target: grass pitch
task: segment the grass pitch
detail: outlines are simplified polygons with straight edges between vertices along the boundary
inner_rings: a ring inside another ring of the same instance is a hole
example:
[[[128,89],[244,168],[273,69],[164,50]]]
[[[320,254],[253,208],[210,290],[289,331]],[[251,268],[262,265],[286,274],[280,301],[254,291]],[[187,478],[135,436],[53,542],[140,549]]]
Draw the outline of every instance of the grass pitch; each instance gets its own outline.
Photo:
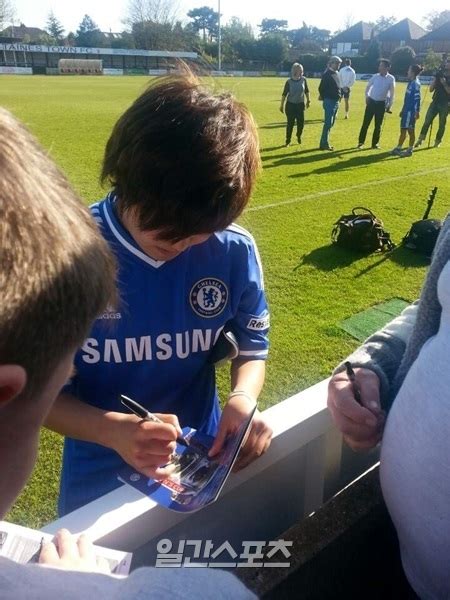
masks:
[[[382,150],[356,150],[356,144],[364,108],[364,83],[358,82],[352,90],[350,118],[344,121],[342,108],[330,137],[336,152],[318,151],[323,111],[317,96],[318,80],[310,80],[312,104],[307,113],[302,145],[283,146],[285,138],[285,117],[278,111],[284,80],[275,78],[216,79],[215,87],[231,89],[251,110],[259,126],[263,169],[248,209],[240,222],[255,235],[263,261],[272,324],[270,357],[261,405],[267,407],[327,376],[335,364],[356,346],[356,341],[338,326],[341,321],[374,305],[398,296],[410,302],[418,296],[427,263],[407,250],[399,249],[388,255],[355,256],[330,246],[330,231],[335,220],[355,206],[368,206],[382,220],[396,242],[400,242],[412,222],[422,217],[429,191],[436,185],[439,189],[432,216],[442,218],[450,208],[450,131],[440,149],[427,149],[426,144],[410,158],[399,159],[388,155],[397,142],[404,84],[398,84],[394,114],[386,116],[381,139]],[[28,124],[88,204],[104,196],[98,180],[103,148],[115,120],[148,83],[141,77],[77,77],[65,78],[0,76],[0,103]],[[39,526],[55,517],[61,447],[60,436],[45,431],[41,437],[40,460],[32,480],[8,517],[24,525]],[[422,118],[432,98],[422,86]],[[223,372],[219,378],[220,388],[226,394],[226,377]]]

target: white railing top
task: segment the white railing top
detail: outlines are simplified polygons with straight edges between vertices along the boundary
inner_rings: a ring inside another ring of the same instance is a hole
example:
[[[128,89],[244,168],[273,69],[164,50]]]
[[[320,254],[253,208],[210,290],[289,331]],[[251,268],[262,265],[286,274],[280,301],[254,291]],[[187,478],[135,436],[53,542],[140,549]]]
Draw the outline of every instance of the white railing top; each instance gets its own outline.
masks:
[[[49,533],[55,533],[60,527],[65,527],[74,533],[85,532],[94,540],[106,538],[114,543],[126,536],[128,541],[121,545],[130,547],[129,538],[133,539],[132,547],[137,547],[166,530],[189,517],[163,508],[128,485],[124,485],[46,526],[43,530]],[[268,452],[244,470],[230,475],[221,496],[226,495],[237,486],[253,478],[297,449],[307,445],[313,440],[327,433],[333,426],[326,407],[326,394],[328,379],[317,384],[265,410],[264,415],[273,430],[273,440]]]

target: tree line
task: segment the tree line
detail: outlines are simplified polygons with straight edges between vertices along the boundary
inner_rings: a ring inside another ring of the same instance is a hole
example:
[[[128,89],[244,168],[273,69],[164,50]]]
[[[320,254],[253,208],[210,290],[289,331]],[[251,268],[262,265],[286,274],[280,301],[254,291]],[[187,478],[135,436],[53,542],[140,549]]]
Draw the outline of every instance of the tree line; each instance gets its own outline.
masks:
[[[123,31],[111,33],[103,32],[89,15],[84,15],[76,31],[67,31],[52,10],[48,16],[45,31],[33,39],[23,39],[27,43],[38,43],[48,45],[62,45],[88,47],[103,47],[176,51],[195,51],[214,64],[218,58],[219,14],[212,7],[206,6],[189,10],[184,21],[178,18],[175,0],[129,0]],[[263,18],[256,33],[251,26],[235,16],[221,27],[221,42],[222,64],[234,69],[254,67],[258,69],[271,68],[286,69],[291,61],[301,59],[307,71],[322,71],[328,51],[329,42],[339,31],[332,31],[303,23],[301,28],[290,29],[287,20]],[[364,57],[355,57],[358,71],[371,71],[380,55],[379,45],[374,39]],[[427,27],[430,31],[450,20],[450,10],[439,12],[435,11],[426,15]],[[0,0],[0,31],[12,20],[14,13],[13,0]],[[383,16],[371,24],[377,33],[383,31],[396,22],[396,18]],[[346,18],[345,28],[353,24],[351,17]]]

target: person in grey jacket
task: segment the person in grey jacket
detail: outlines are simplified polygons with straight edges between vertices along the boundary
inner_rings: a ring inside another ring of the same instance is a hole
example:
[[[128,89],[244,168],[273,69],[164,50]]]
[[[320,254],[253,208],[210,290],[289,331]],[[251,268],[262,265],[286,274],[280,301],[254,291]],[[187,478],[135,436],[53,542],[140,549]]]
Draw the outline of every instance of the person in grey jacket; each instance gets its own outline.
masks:
[[[293,63],[291,70],[291,77],[286,81],[281,98],[280,111],[286,114],[287,119],[286,134],[286,146],[290,146],[293,129],[296,122],[297,124],[297,140],[300,145],[304,126],[304,110],[310,106],[310,95],[307,81],[303,74],[303,66],[298,63]]]
[[[380,478],[384,497],[398,534],[404,570],[411,585],[421,598],[450,598],[450,416],[450,370],[448,364],[450,353],[450,219],[447,218],[440,235],[419,301],[408,308],[396,319],[371,337],[348,358],[354,367],[356,378],[361,390],[362,405],[357,404],[342,364],[338,366],[330,380],[328,403],[334,421],[351,447],[358,450],[368,449],[382,441]]]

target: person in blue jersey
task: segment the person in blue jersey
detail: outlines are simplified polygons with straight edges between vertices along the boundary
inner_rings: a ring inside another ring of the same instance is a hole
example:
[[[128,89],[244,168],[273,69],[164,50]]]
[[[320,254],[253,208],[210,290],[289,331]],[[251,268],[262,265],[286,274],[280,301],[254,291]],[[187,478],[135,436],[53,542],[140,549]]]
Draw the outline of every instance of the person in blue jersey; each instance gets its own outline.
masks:
[[[400,134],[397,146],[392,150],[391,154],[395,156],[406,157],[412,156],[415,142],[415,123],[420,117],[420,100],[421,100],[419,75],[423,69],[420,65],[414,64],[409,67],[407,75],[409,80],[405,93],[404,102],[400,115]],[[409,147],[404,151],[402,147],[407,135],[409,136]]]
[[[281,99],[280,112],[285,113],[287,118],[286,133],[286,140],[285,145],[289,146],[291,142],[292,134],[295,124],[297,124],[296,134],[298,143],[301,144],[301,139],[304,127],[304,117],[305,107],[309,109],[310,103],[310,95],[307,81],[303,74],[303,66],[298,63],[293,63],[291,70],[291,77],[285,83]]]
[[[233,223],[247,204],[260,163],[257,135],[251,114],[228,93],[216,95],[202,87],[192,74],[156,81],[119,118],[106,145],[101,180],[111,182],[112,190],[104,200],[91,206],[93,215],[119,263],[120,306],[102,313],[75,358],[76,375],[58,398],[47,420],[47,427],[66,435],[58,510],[62,515],[118,487],[117,472],[124,462],[148,476],[163,479],[169,472],[168,464],[181,426],[189,426],[216,437],[210,455],[218,454],[228,435],[237,429],[253,407],[263,385],[268,345],[269,317],[258,250],[250,233]],[[224,329],[233,333],[238,343],[238,354],[231,364],[230,394],[221,413],[215,382],[214,347]],[[268,449],[272,431],[258,412],[236,466],[242,469]],[[123,410],[118,395],[128,395],[156,414],[164,423],[145,422]]]

